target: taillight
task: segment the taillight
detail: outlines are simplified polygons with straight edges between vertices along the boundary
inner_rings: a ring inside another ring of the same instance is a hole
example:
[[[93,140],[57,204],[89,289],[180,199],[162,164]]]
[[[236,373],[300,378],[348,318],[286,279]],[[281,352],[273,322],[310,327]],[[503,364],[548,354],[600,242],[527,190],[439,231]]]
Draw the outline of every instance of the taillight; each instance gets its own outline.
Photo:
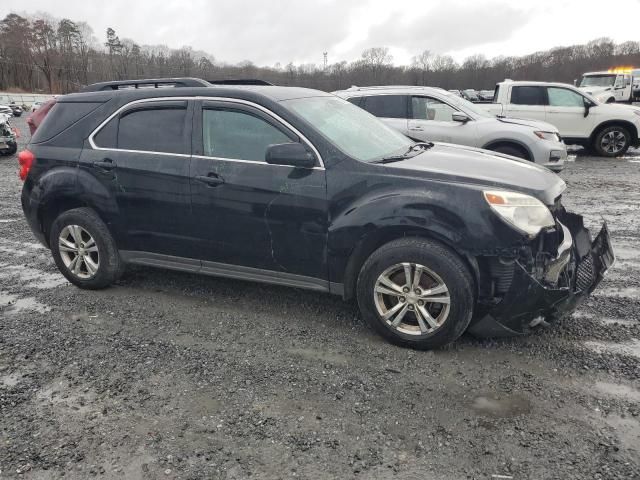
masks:
[[[34,154],[28,150],[24,150],[19,153],[18,157],[19,167],[20,165],[19,172],[19,176],[22,181],[26,179],[30,170],[35,159]]]

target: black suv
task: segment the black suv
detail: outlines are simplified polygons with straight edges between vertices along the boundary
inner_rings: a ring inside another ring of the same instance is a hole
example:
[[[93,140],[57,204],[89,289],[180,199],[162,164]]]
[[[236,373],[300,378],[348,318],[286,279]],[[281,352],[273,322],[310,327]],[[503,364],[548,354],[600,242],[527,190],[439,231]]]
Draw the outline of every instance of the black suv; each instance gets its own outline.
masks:
[[[357,299],[364,319],[390,341],[415,348],[433,348],[452,342],[466,330],[478,336],[523,334],[534,325],[572,310],[577,302],[593,290],[614,260],[606,225],[593,243],[579,216],[565,211],[560,201],[565,184],[559,177],[543,168],[486,151],[443,144],[413,142],[363,110],[331,94],[308,89],[270,86],[213,86],[197,78],[106,83],[88,87],[85,92],[60,97],[19,158],[24,213],[35,235],[50,249],[61,272],[76,286],[91,289],[104,288],[116,280],[128,263],[306,288]]]

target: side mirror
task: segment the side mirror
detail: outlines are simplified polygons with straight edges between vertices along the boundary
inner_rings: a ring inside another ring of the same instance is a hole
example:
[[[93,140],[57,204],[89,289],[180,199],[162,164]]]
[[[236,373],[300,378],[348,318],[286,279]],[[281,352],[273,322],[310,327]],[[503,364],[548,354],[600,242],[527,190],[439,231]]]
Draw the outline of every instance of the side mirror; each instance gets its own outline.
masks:
[[[466,114],[465,114],[461,112],[453,112],[452,115],[452,120],[458,122],[465,123],[471,120],[470,119]]]
[[[316,164],[316,158],[300,143],[284,143],[282,144],[273,144],[268,147],[265,155],[265,159],[267,163],[271,164],[291,166],[301,168],[313,168]]]
[[[584,114],[585,119],[589,114],[590,108],[592,108],[594,105],[591,101],[585,98],[584,99],[584,105],[585,109]]]

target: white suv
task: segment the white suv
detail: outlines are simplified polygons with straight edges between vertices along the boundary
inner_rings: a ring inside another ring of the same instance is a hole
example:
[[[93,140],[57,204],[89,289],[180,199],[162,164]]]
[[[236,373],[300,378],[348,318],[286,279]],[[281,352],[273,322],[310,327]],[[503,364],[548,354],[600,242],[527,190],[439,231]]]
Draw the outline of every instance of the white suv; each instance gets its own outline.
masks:
[[[555,171],[562,171],[567,155],[566,147],[560,138],[557,128],[544,122],[506,118],[497,118],[470,102],[454,94],[440,88],[408,86],[392,87],[355,87],[334,93],[378,117],[391,127],[395,128],[414,140],[443,142],[482,148],[535,162]]]
[[[557,127],[566,144],[575,144],[593,149],[599,156],[612,157],[623,155],[630,146],[640,146],[640,108],[628,105],[612,104],[603,104],[593,97],[568,84],[546,82],[518,81],[505,80],[497,85],[493,103],[477,105],[489,112],[499,116],[526,118],[545,121]]]

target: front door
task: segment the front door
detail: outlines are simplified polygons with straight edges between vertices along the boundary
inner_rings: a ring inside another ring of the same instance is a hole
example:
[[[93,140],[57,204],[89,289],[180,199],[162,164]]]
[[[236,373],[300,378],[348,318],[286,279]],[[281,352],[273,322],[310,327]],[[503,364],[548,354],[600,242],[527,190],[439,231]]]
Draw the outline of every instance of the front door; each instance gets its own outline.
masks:
[[[562,137],[575,138],[587,138],[592,130],[593,119],[593,115],[586,115],[585,98],[580,94],[570,89],[559,87],[548,87],[547,90],[548,101],[546,121],[557,127]]]
[[[241,278],[260,279],[263,274],[281,277],[284,283],[293,284],[298,278],[302,284],[320,278],[324,289],[327,283],[326,246],[327,242],[327,209],[325,172],[319,161],[315,168],[299,168],[265,163],[265,154],[269,145],[301,141],[311,150],[306,142],[287,125],[260,107],[229,101],[202,101],[194,118],[194,155],[190,171],[195,233],[204,270],[235,272]]]
[[[408,136],[421,141],[436,141],[469,146],[478,146],[475,122],[471,121],[465,123],[452,120],[452,114],[458,111],[448,104],[432,97],[422,96],[413,96],[410,103],[410,118],[408,128]]]
[[[87,192],[94,198],[102,198],[102,203],[98,207],[116,235],[119,249],[155,253],[174,256],[192,256],[193,251],[190,237],[191,215],[189,173],[191,133],[191,108],[188,101],[170,100],[137,102],[124,109],[92,136],[93,148],[83,148],[80,160],[80,173],[94,176],[102,186],[103,191]]]

